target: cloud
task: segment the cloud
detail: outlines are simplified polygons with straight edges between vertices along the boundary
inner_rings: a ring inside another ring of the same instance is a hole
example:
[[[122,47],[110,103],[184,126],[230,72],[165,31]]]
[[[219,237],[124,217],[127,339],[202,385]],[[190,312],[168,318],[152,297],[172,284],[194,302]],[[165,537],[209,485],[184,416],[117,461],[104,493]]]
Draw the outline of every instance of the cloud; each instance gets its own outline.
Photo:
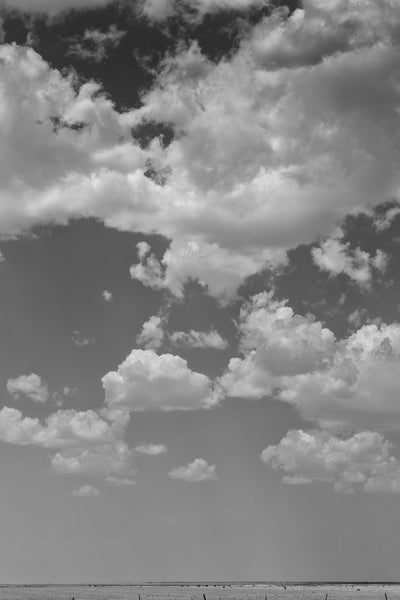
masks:
[[[167,447],[161,444],[144,444],[142,445],[136,446],[134,449],[137,454],[146,455],[152,456],[155,455],[165,454],[167,451]]]
[[[221,350],[228,348],[228,342],[222,338],[218,332],[213,329],[207,332],[191,330],[188,332],[179,331],[172,333],[169,337],[173,345],[180,347],[203,348],[211,348]]]
[[[75,329],[72,336],[72,340],[75,346],[80,347],[84,347],[92,344],[96,341],[92,338],[88,338],[83,335],[80,331],[76,330]]]
[[[343,232],[339,230],[336,236],[326,240],[320,244],[320,246],[312,249],[312,254],[314,262],[320,269],[325,271],[332,275],[345,274],[351,279],[362,286],[368,286],[371,280],[374,270],[383,272],[387,265],[388,258],[384,252],[380,250],[377,251],[374,257],[359,248],[351,249],[349,243],[342,242]]]
[[[370,323],[362,326],[348,337],[337,340],[332,332],[310,316],[296,315],[286,302],[274,300],[271,294],[263,293],[252,298],[241,310],[238,328],[240,337],[239,348],[243,357],[232,358],[225,373],[218,382],[226,396],[259,399],[265,396],[272,396],[294,406],[305,420],[316,422],[322,427],[335,428],[339,427],[396,430],[400,429],[400,410],[398,402],[398,391],[400,384],[400,324]]]
[[[108,30],[104,32],[97,29],[86,29],[82,35],[78,36],[74,36],[68,39],[69,45],[67,54],[77,57],[82,60],[92,61],[90,62],[100,63],[106,59],[119,45],[126,33],[125,31],[120,31],[115,25],[111,25]]]
[[[108,303],[109,303],[113,301],[113,294],[108,290],[104,290],[102,293],[103,300]]]
[[[30,399],[38,403],[43,403],[47,401],[49,397],[49,392],[47,384],[42,381],[39,375],[32,373],[29,375],[21,375],[15,378],[8,379],[7,384],[7,391],[12,395],[15,400],[25,397]]]
[[[76,497],[80,497],[87,498],[96,497],[100,495],[100,493],[96,487],[87,484],[77,489],[73,490],[72,495]]]
[[[51,462],[53,468],[57,473],[65,475],[83,475],[106,478],[111,483],[118,485],[124,478],[129,477],[135,474],[132,464],[132,450],[130,450],[125,442],[120,441],[112,445],[107,444],[103,445],[95,445],[91,447],[72,449],[67,449],[57,453],[52,457]]]
[[[297,430],[291,431],[275,446],[269,446],[262,453],[261,457],[264,463],[276,469],[282,470],[287,473],[282,482],[294,485],[308,484],[317,481],[328,482],[333,484],[336,491],[351,492],[359,489],[372,492],[400,492],[400,460],[392,454],[393,449],[391,444],[379,433],[368,431],[357,433],[352,438],[344,439],[336,437],[325,431],[308,431]]]
[[[368,210],[390,198],[397,199],[400,180],[396,158],[399,124],[398,24],[400,5],[392,0],[364,0],[362,11],[357,2],[305,0],[303,8],[288,18],[281,9],[251,28],[235,54],[215,64],[207,60],[195,43],[166,57],[150,91],[143,94],[141,107],[119,113],[95,82],[78,83],[52,68],[31,49],[5,45],[0,48],[1,115],[0,159],[0,234],[19,234],[40,223],[64,223],[73,217],[92,216],[117,229],[164,235],[172,243],[162,258],[143,257],[131,268],[131,275],[158,289],[167,289],[181,298],[187,279],[199,279],[211,293],[228,300],[245,278],[269,264],[276,265],[285,260],[286,249],[332,235],[337,222],[354,210]],[[164,147],[156,136],[144,149],[132,139],[131,128],[147,121],[167,124],[175,132],[173,141]]]
[[[186,361],[180,357],[170,354],[157,355],[153,350],[144,350],[134,349],[118,367],[117,371],[111,371],[102,378],[106,404],[112,409],[116,408],[131,411],[162,410],[162,411],[207,409],[216,406],[219,400],[212,387],[212,382],[207,376],[190,370]]]
[[[325,364],[333,355],[335,348],[335,335],[328,329],[323,327],[321,323],[294,313],[285,301],[274,300],[271,293],[262,293],[255,296],[241,308],[238,329],[240,337],[239,349],[244,355],[244,359],[236,358],[231,359],[227,370],[219,381],[228,396],[235,396],[261,398],[263,396],[273,394],[275,389],[281,387],[284,376],[293,376],[300,373],[312,372]]]
[[[189,482],[198,482],[217,479],[216,469],[215,465],[210,465],[203,459],[199,458],[190,463],[186,466],[179,467],[174,469],[168,474],[170,478],[183,480]]]
[[[125,424],[116,421],[111,423],[102,419],[94,410],[81,411],[71,410],[59,410],[46,418],[44,426],[37,418],[23,417],[19,410],[5,406],[0,411],[0,440],[13,444],[24,445],[34,445],[46,448],[58,448],[79,447],[83,445],[112,444],[117,441]]]
[[[182,16],[194,21],[200,20],[205,14],[214,13],[226,10],[230,11],[235,10],[242,11],[265,5],[264,0],[187,0],[183,3],[176,0],[141,0],[141,11],[150,21],[161,21],[177,15]]]
[[[136,343],[147,349],[157,350],[162,346],[165,336],[164,325],[165,327],[165,318],[158,315],[153,315],[143,324],[141,333],[136,338]]]

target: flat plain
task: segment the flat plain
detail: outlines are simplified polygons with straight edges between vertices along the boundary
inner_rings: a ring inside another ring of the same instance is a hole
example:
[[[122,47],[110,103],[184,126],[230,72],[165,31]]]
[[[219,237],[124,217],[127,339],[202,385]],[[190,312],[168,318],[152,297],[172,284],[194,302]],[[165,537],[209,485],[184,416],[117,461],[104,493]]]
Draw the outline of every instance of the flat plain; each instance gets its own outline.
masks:
[[[350,583],[338,584],[306,584],[248,583],[244,584],[234,583],[216,584],[185,584],[105,585],[101,584],[81,585],[6,585],[0,586],[0,600],[159,600],[205,600],[236,600],[376,600],[400,600],[400,584],[387,584],[383,583],[365,584]]]

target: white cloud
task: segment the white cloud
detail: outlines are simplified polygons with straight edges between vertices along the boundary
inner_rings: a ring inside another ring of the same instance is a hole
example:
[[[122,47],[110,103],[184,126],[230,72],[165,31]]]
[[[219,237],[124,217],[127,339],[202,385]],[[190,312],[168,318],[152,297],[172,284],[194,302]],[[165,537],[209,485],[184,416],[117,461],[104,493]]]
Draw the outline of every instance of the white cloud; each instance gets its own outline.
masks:
[[[218,398],[213,390],[211,381],[207,376],[190,370],[185,360],[178,356],[167,354],[158,355],[152,350],[144,350],[134,349],[118,367],[117,371],[111,371],[102,378],[106,404],[111,408],[119,408],[132,411],[161,410],[165,411],[178,410],[194,410],[210,408],[218,404]]]
[[[162,345],[164,340],[165,334],[164,328],[165,324],[165,319],[161,316],[157,315],[153,315],[143,324],[141,333],[136,337],[136,342],[140,345],[147,349],[151,349],[155,350],[160,348]]]
[[[390,430],[400,430],[400,409],[398,401],[398,390],[400,386],[400,324],[371,323],[363,326],[347,338],[336,340],[332,332],[310,317],[297,316],[286,303],[274,300],[270,294],[263,293],[256,296],[242,308],[238,328],[241,337],[239,347],[244,357],[231,359],[228,368],[218,382],[226,395],[255,399],[269,395],[289,403],[298,409],[305,420],[313,421],[324,427],[379,428]]]
[[[43,403],[47,401],[49,397],[49,392],[47,384],[42,381],[40,376],[32,372],[30,375],[21,375],[15,378],[8,379],[7,384],[7,389],[16,401],[22,397],[28,398],[38,403]]]
[[[217,479],[216,469],[215,465],[210,465],[203,459],[199,458],[190,463],[186,466],[179,467],[172,470],[168,475],[173,479],[179,479],[190,482],[198,482]]]
[[[137,454],[146,455],[152,456],[155,455],[165,454],[167,451],[167,447],[161,444],[141,444],[143,445],[136,446],[134,449]]]
[[[212,348],[220,350],[226,349],[228,345],[228,342],[222,338],[218,332],[213,329],[207,332],[191,330],[188,332],[179,331],[172,333],[169,337],[173,345],[180,347],[203,348]]]
[[[100,418],[98,414],[92,410],[85,411],[67,410],[59,410],[47,417],[43,426],[38,418],[23,417],[19,410],[5,406],[0,411],[0,440],[19,445],[35,445],[47,448],[57,448],[80,447],[84,445],[111,444],[116,443],[124,427],[118,422],[111,423]]]
[[[326,240],[312,250],[312,254],[314,262],[320,269],[326,271],[332,275],[345,274],[357,283],[366,286],[370,283],[374,269],[381,272],[385,270],[387,263],[387,255],[379,249],[373,257],[367,252],[363,251],[359,248],[351,249],[349,243],[342,242],[343,232],[339,230],[336,236]]]
[[[96,497],[100,495],[100,493],[98,489],[91,485],[86,484],[81,487],[77,489],[73,490],[72,495],[76,497],[81,497],[85,498]]]
[[[0,48],[1,109],[0,114],[0,234],[18,234],[39,223],[64,223],[73,217],[92,216],[117,229],[162,234],[172,242],[163,257],[143,256],[130,274],[148,285],[182,296],[186,280],[199,279],[212,294],[229,300],[245,278],[269,263],[273,265],[284,261],[286,249],[332,235],[335,225],[349,212],[368,209],[390,198],[398,199],[400,177],[396,158],[400,118],[397,109],[400,100],[398,28],[400,4],[393,0],[362,0],[362,11],[358,0],[304,0],[304,8],[287,19],[280,10],[251,29],[236,54],[215,64],[206,59],[195,44],[166,59],[150,91],[143,95],[141,107],[120,114],[93,81],[81,86],[52,68],[31,49],[5,45]],[[131,128],[146,120],[167,123],[175,130],[175,139],[165,149],[156,138],[144,149],[132,140]],[[165,175],[163,186],[146,176],[149,166]],[[197,2],[196,7],[214,11],[223,2]]]
[[[113,294],[108,290],[104,290],[102,293],[103,300],[108,303],[113,301]]]
[[[349,492],[361,489],[368,491],[377,491],[400,492],[400,460],[392,454],[393,449],[391,444],[379,433],[367,431],[356,433],[352,438],[344,439],[336,437],[325,431],[307,431],[298,430],[289,432],[278,445],[267,447],[262,453],[261,457],[264,462],[276,469],[281,469],[287,474],[283,479],[284,483],[293,484],[308,484],[314,481],[332,482],[336,491]]]
[[[238,329],[241,337],[239,347],[244,355],[244,359],[236,358],[231,359],[226,373],[221,377],[220,382],[227,395],[259,398],[273,393],[275,389],[281,387],[283,377],[318,370],[333,356],[335,348],[335,337],[329,329],[323,327],[321,323],[296,314],[284,301],[276,301],[269,293],[262,293],[255,296],[241,308]]]

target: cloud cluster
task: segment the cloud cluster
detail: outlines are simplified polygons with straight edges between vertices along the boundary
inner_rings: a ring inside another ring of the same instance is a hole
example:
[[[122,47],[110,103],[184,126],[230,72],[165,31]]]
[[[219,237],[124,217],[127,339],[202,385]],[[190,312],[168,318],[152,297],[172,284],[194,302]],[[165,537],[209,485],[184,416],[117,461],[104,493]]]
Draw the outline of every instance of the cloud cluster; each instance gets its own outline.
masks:
[[[215,465],[209,465],[204,459],[198,458],[186,466],[178,467],[169,472],[169,478],[183,480],[189,482],[200,482],[208,480],[217,480],[216,468]]]
[[[227,348],[228,344],[216,330],[202,331],[191,330],[187,332],[183,331],[176,331],[170,334],[166,331],[167,319],[164,314],[152,315],[143,325],[142,329],[136,339],[137,343],[146,349],[158,350],[164,342],[169,341],[171,345],[180,348],[212,348],[218,350],[223,350]]]
[[[230,298],[244,279],[266,265],[284,261],[286,249],[332,234],[336,223],[351,211],[370,208],[389,198],[397,199],[400,180],[396,158],[400,118],[398,114],[399,89],[397,29],[400,7],[394,0],[333,1],[305,0],[303,8],[289,17],[281,8],[254,26],[235,54],[215,64],[207,60],[195,43],[166,58],[151,90],[143,94],[141,107],[119,114],[97,84],[89,82],[77,87],[72,78],[55,71],[31,49],[5,45],[0,48],[1,113],[0,118],[0,232],[10,236],[43,222],[63,223],[74,217],[93,215],[112,228],[162,234],[172,242],[161,260],[143,251],[130,274],[155,288],[167,288],[180,297],[189,278],[199,279],[213,295]],[[147,122],[165,123],[174,130],[174,140],[165,147],[156,136],[144,149],[132,139],[131,128]],[[226,2],[195,2],[209,11],[226,6]]]
[[[392,454],[393,450],[390,443],[379,433],[367,431],[360,432],[347,439],[342,439],[324,431],[306,431],[299,430],[288,432],[278,445],[267,447],[262,453],[261,457],[264,463],[271,466],[275,469],[281,469],[287,474],[283,479],[283,483],[294,484],[306,484],[319,481],[332,483],[336,491],[349,492],[361,489],[372,492],[400,492],[400,460]]]
[[[219,381],[226,395],[259,399],[264,396],[272,395],[295,406],[305,420],[314,421],[324,427],[381,428],[392,430],[400,430],[400,410],[398,402],[398,391],[400,383],[400,324],[393,323],[389,325],[373,323],[362,326],[347,338],[336,340],[334,334],[313,318],[296,315],[286,302],[274,300],[271,294],[263,293],[254,297],[242,309],[239,322],[240,346],[243,357],[230,359],[228,368]]]

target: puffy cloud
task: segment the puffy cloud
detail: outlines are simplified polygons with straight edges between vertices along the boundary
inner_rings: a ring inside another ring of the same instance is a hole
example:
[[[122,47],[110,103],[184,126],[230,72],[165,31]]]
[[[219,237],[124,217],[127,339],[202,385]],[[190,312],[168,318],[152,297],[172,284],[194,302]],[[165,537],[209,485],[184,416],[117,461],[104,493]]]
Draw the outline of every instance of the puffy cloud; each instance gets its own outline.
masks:
[[[217,405],[219,399],[212,387],[212,383],[207,376],[190,370],[186,361],[180,357],[170,354],[157,355],[153,350],[144,350],[134,349],[118,367],[117,371],[111,371],[102,378],[106,402],[109,407],[133,411],[160,410],[166,411],[207,409]]]
[[[113,298],[113,294],[108,290],[104,290],[102,293],[103,300],[108,303],[112,302]]]
[[[98,414],[92,410],[85,411],[65,410],[60,410],[48,416],[43,426],[38,418],[23,417],[19,410],[5,406],[0,411],[0,440],[14,444],[23,445],[35,445],[47,448],[56,448],[79,447],[83,445],[90,445],[112,443],[116,441],[123,430],[118,422],[110,423],[100,418]]]
[[[349,243],[344,243],[340,240],[343,234],[340,229],[336,236],[326,240],[318,247],[313,248],[312,253],[313,259],[316,265],[322,270],[326,271],[330,274],[335,275],[342,273],[346,275],[360,285],[368,285],[371,281],[373,269],[380,271],[384,271],[387,264],[387,256],[383,251],[378,250],[374,257],[359,248],[351,249]]]
[[[29,375],[21,375],[15,378],[10,378],[7,382],[7,391],[17,400],[21,397],[26,397],[38,403],[43,403],[47,401],[49,397],[49,392],[47,384],[42,381],[39,375],[32,373]]]
[[[165,323],[165,319],[161,316],[157,315],[153,315],[142,325],[142,330],[136,339],[137,343],[147,349],[151,349],[155,350],[160,348],[163,343],[165,335],[164,327]]]
[[[77,489],[73,490],[72,495],[76,497],[81,497],[86,498],[95,497],[100,495],[100,493],[96,487],[87,484]]]
[[[152,456],[155,455],[165,454],[167,451],[167,447],[161,444],[141,444],[143,445],[136,446],[134,449],[137,454],[146,455]]]
[[[312,371],[322,367],[333,355],[335,348],[335,338],[332,332],[320,323],[309,318],[298,315],[283,301],[274,301],[272,294],[262,293],[255,296],[241,308],[239,321],[240,349],[244,355],[244,359],[236,358],[231,359],[227,371],[220,380],[221,385],[229,396],[253,397],[258,398],[272,393],[281,386],[284,377]]]
[[[261,457],[264,462],[276,469],[281,469],[287,474],[282,481],[289,484],[307,484],[315,481],[332,482],[336,491],[349,492],[354,490],[400,492],[400,460],[392,454],[393,447],[379,433],[367,431],[356,433],[352,438],[344,439],[336,437],[325,431],[289,431],[277,446],[269,446],[262,453]]]
[[[218,382],[226,395],[253,398],[271,395],[296,407],[304,419],[316,422],[325,427],[380,428],[396,430],[400,428],[400,410],[398,400],[398,391],[400,384],[400,323],[389,324],[373,323],[364,325],[347,338],[336,340],[332,332],[310,317],[296,315],[286,303],[274,300],[270,294],[263,293],[256,296],[242,308],[239,322],[240,346],[243,357],[230,359],[228,368]]]
[[[228,342],[222,338],[220,334],[217,331],[213,330],[206,332],[191,330],[189,332],[177,331],[169,336],[172,343],[179,347],[204,348],[212,348],[220,350],[226,349],[228,345]]]
[[[178,479],[190,482],[198,482],[217,479],[216,469],[215,465],[210,465],[203,459],[199,458],[190,463],[186,466],[179,467],[172,470],[168,475],[173,479]]]

